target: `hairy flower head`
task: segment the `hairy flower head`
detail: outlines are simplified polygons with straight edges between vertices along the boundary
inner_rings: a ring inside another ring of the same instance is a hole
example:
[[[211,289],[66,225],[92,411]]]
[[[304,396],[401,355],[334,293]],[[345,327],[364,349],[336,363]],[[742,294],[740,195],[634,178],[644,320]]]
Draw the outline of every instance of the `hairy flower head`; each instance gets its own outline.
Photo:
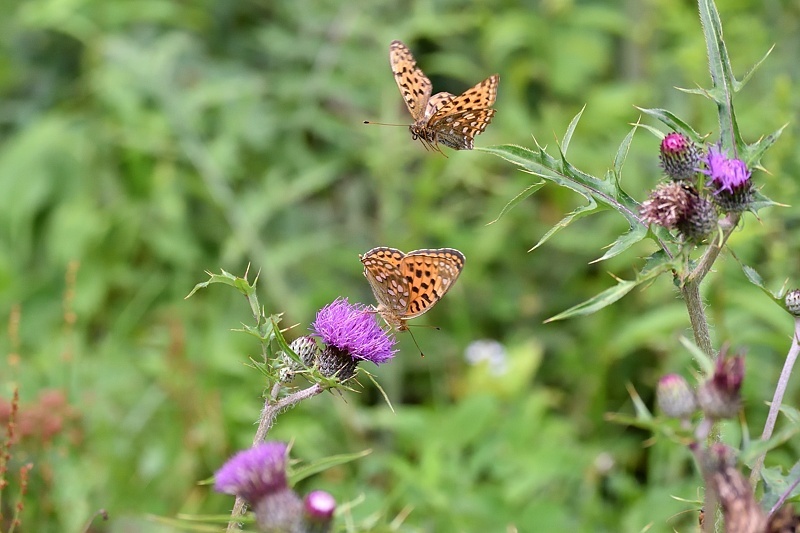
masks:
[[[353,359],[370,361],[376,364],[381,364],[391,360],[396,352],[393,348],[397,340],[378,325],[375,313],[362,304],[350,304],[346,298],[339,298],[319,311],[315,321],[311,327],[311,331],[327,345],[347,354]]]
[[[253,506],[267,495],[287,488],[286,467],[286,457],[287,445],[281,442],[266,442],[249,449],[241,451],[233,456],[216,472],[215,477],[214,489],[219,492],[240,496]]]

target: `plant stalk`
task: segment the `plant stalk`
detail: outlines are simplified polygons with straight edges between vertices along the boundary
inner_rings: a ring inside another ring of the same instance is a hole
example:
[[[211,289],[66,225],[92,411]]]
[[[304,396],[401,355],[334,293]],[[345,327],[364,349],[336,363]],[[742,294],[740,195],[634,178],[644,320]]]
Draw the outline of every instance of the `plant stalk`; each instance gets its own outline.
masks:
[[[775,390],[764,429],[761,436],[762,441],[768,440],[772,436],[784,395],[788,386],[792,371],[800,351],[800,317],[795,317],[795,326],[792,344],[788,353]],[[766,452],[764,452],[755,461],[750,477],[750,482],[754,490],[757,484],[764,463]]]

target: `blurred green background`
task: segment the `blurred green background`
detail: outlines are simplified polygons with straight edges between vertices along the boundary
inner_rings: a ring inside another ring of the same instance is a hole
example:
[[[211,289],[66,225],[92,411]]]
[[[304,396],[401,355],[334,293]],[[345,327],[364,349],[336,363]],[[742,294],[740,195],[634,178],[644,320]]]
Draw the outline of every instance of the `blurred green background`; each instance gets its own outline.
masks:
[[[0,396],[8,401],[17,384],[22,398],[21,441],[12,449],[11,485],[3,494],[4,516],[16,500],[18,466],[34,462],[21,532],[77,532],[101,506],[112,516],[90,530],[114,532],[172,531],[147,519],[148,515],[228,513],[233,500],[200,485],[231,453],[250,444],[261,405],[263,377],[245,364],[259,353],[255,339],[231,330],[253,322],[246,303],[237,292],[218,285],[183,300],[205,271],[260,272],[261,302],[302,335],[318,309],[338,296],[373,303],[357,255],[379,244],[401,249],[454,246],[468,257],[463,277],[439,306],[414,323],[440,326],[413,330],[426,358],[401,334],[398,358],[373,371],[395,405],[392,413],[368,381],[361,394],[319,395],[280,417],[269,437],[294,441],[292,457],[305,461],[372,448],[368,457],[305,480],[298,490],[325,489],[349,507],[346,520],[362,529],[414,531],[600,531],[619,532],[692,530],[696,523],[697,500],[700,485],[687,450],[604,420],[604,412],[632,412],[628,383],[651,405],[653,385],[667,371],[691,376],[691,358],[678,341],[690,333],[685,311],[666,277],[586,319],[546,324],[542,321],[614,284],[610,273],[629,279],[653,248],[647,242],[605,263],[589,264],[627,226],[612,212],[579,221],[530,254],[526,251],[582,199],[549,185],[491,226],[504,205],[535,179],[486,153],[445,151],[449,158],[425,151],[404,128],[364,126],[361,121],[410,122],[388,65],[388,43],[401,38],[439,91],[461,92],[494,72],[501,74],[496,118],[475,145],[544,143],[554,149],[573,116],[587,106],[567,154],[575,165],[598,176],[611,166],[618,145],[640,115],[633,106],[668,108],[714,139],[716,112],[710,101],[674,90],[709,85],[704,45],[695,3],[684,1],[387,2],[175,0],[7,0],[0,24],[0,310],[7,325],[1,337]],[[750,142],[798,118],[800,8],[796,2],[740,0],[719,5],[735,73],[740,77],[775,43],[775,50],[735,102],[744,138]],[[791,333],[792,320],[745,281],[736,262],[726,254],[704,286],[717,345],[724,340],[749,348],[745,389],[749,430],[758,436]],[[777,289],[786,278],[797,284],[800,215],[793,209],[774,209],[745,217],[729,246]],[[798,139],[792,125],[769,153],[755,179],[766,195],[788,205],[800,201]],[[656,138],[641,130],[634,139],[622,186],[640,201],[660,178]],[[468,364],[466,350],[488,350],[481,338],[500,342],[505,365]],[[771,454],[768,464],[792,464],[798,453],[796,441]],[[785,401],[796,404],[799,391],[794,383]]]

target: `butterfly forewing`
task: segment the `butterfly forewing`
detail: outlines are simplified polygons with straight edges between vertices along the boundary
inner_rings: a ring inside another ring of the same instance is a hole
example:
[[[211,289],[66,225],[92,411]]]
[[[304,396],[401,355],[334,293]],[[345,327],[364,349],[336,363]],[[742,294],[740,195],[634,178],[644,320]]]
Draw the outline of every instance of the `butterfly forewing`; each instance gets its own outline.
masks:
[[[389,325],[399,330],[406,329],[405,321],[421,315],[438,302],[454,283],[463,268],[465,259],[462,253],[457,250],[448,248],[416,250],[407,254],[392,248],[380,247],[369,251],[360,258],[365,268],[364,273],[368,280],[379,304],[377,309]]]
[[[409,49],[400,40],[395,40],[390,45],[390,65],[396,81],[405,102],[414,120],[419,120],[424,113],[432,92],[432,84],[425,74],[418,68],[415,60]]]

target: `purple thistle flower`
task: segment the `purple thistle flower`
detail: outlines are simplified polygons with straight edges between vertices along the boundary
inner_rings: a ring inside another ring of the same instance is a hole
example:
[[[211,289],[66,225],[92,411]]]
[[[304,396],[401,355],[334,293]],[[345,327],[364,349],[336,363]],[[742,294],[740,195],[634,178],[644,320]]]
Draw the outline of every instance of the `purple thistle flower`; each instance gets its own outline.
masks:
[[[748,181],[751,175],[744,162],[735,158],[728,158],[727,153],[717,146],[711,146],[707,155],[700,159],[705,163],[707,168],[703,169],[696,169],[700,172],[710,177],[711,183],[715,185],[716,189],[715,194],[723,191],[727,191],[733,194],[740,190],[745,186],[749,186]]]
[[[310,328],[314,335],[319,336],[328,347],[335,347],[338,351],[346,353],[353,359],[370,361],[378,365],[386,362],[393,358],[397,350],[392,350],[397,340],[378,325],[375,313],[362,304],[350,304],[346,298],[339,298],[330,304],[322,308],[318,313],[315,321]]]
[[[260,444],[252,448],[238,452],[227,461],[215,474],[214,489],[218,492],[240,496],[253,506],[263,499],[265,495],[281,491],[287,488],[286,470],[286,444],[281,442],[271,442]]]

